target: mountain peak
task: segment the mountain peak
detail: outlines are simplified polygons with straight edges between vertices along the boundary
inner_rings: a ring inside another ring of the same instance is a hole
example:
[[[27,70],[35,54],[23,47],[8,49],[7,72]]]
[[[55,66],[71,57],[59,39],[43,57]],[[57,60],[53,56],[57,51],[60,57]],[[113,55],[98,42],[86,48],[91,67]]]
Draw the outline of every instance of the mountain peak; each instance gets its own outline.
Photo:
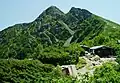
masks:
[[[78,8],[72,7],[69,12],[72,13],[78,13],[82,12],[82,9]]]
[[[49,8],[45,10],[46,12],[52,14],[50,13],[59,14],[64,14],[60,9],[55,6],[50,6]]]
[[[80,11],[81,9],[82,8],[77,8],[73,7],[69,10],[72,11],[78,11],[76,10]]]
[[[88,10],[79,8],[72,7],[69,12],[85,12],[85,11],[89,13],[90,13]]]
[[[55,17],[62,15],[64,15],[64,14],[60,9],[55,6],[51,6],[44,11],[43,12],[43,13],[39,15],[39,17],[35,20],[39,20],[45,16],[48,15]]]
[[[46,9],[60,9],[55,6],[51,6]]]
[[[91,16],[92,14],[92,13],[85,9],[83,9],[72,7],[69,12],[71,14],[77,18],[80,19],[81,17],[86,19],[87,18]]]

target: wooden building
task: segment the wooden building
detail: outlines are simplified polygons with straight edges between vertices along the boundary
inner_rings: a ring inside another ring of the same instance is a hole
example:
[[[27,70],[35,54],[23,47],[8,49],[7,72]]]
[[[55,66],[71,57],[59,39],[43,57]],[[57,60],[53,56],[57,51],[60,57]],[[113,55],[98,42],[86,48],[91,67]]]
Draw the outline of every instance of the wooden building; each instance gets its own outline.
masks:
[[[103,45],[99,46],[95,46],[90,48],[90,53],[100,56],[101,58],[104,57],[112,57],[114,54],[114,50],[110,47]]]

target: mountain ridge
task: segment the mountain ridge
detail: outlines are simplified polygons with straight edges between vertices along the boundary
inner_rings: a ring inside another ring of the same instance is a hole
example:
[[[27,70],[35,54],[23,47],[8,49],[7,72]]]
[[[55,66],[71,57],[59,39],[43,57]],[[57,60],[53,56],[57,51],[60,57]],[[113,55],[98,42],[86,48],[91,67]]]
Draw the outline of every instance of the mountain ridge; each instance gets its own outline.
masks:
[[[89,46],[100,45],[102,44],[111,46],[116,49],[117,48],[119,48],[117,44],[116,45],[116,41],[120,39],[120,37],[117,35],[120,35],[120,25],[105,19],[91,13],[87,10],[78,8],[72,7],[68,13],[63,13],[61,10],[54,6],[52,6],[42,12],[33,22],[27,23],[17,24],[13,26],[7,28],[1,31],[0,32],[0,48],[1,58],[9,58],[14,57],[18,58],[20,56],[24,56],[24,58],[31,57],[29,56],[34,54],[34,50],[36,49],[38,45],[42,45],[44,47],[52,46],[53,45],[63,47],[63,46],[67,47],[73,43],[77,43],[84,44]]]

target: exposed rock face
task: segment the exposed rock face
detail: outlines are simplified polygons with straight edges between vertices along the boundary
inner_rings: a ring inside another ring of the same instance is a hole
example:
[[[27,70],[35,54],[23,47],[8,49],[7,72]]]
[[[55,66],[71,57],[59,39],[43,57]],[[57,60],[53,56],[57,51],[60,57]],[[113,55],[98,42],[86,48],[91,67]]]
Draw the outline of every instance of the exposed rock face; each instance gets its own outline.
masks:
[[[80,21],[81,21],[91,16],[93,14],[88,11],[87,10],[78,8],[72,7],[70,11],[68,12],[75,17]]]
[[[86,66],[85,64],[82,68],[80,68],[77,70],[78,74],[83,74],[90,73],[90,75],[92,75],[94,71],[97,66],[100,66],[104,63],[108,62],[112,62],[118,64],[115,60],[117,59],[115,58],[101,58],[97,55],[94,56],[90,57],[92,58],[88,57],[83,56],[85,57],[81,57],[84,58],[86,62]]]

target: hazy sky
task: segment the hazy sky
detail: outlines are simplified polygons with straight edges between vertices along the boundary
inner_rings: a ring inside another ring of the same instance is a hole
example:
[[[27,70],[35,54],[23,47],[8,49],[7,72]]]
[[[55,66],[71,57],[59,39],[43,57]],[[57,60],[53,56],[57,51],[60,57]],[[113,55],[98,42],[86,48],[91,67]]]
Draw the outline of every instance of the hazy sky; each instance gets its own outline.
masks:
[[[3,29],[18,23],[29,22],[33,21],[34,19],[38,17],[41,12],[47,8],[52,5],[56,6],[66,13],[67,12],[69,11],[71,7],[76,7],[89,10],[91,12],[95,14],[103,17],[118,23],[120,24],[120,0],[0,0],[0,30],[4,30]]]

